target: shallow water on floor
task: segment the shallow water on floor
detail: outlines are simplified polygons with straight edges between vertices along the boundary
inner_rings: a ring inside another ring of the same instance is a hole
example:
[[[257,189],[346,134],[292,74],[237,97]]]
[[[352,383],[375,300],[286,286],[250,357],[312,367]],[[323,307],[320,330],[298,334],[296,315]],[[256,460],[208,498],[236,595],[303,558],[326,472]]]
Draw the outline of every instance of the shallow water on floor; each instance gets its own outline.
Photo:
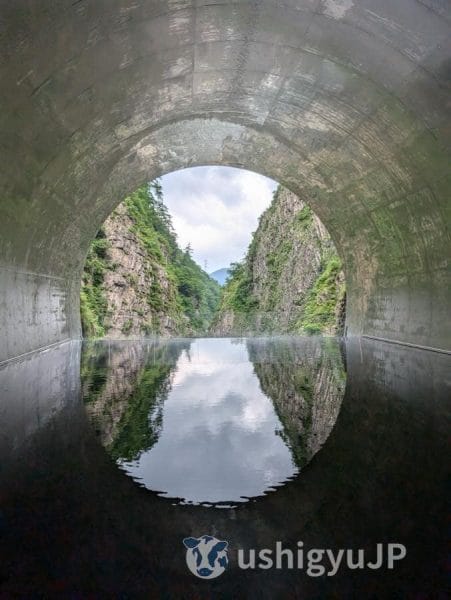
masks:
[[[248,598],[446,598],[448,538],[449,448],[451,381],[451,356],[363,338],[349,338],[344,346],[332,339],[273,338],[269,339],[102,342],[81,346],[77,340],[3,365],[0,372],[0,597]],[[247,559],[252,549],[275,549],[278,543],[285,549],[329,549],[336,555],[341,549],[364,550],[368,561],[375,561],[378,547],[393,543],[405,545],[407,555],[391,569],[347,568],[342,565],[334,576],[310,577],[303,568],[240,569],[237,556],[241,549]],[[187,567],[185,539],[207,535],[228,542],[228,566],[215,580],[200,580]],[[157,456],[159,446],[166,456],[167,473],[157,468],[147,483],[124,473],[127,464],[139,467],[141,456]],[[221,487],[213,487],[211,473],[198,465],[210,460],[230,474],[240,455],[222,440],[226,432],[241,449],[240,478],[218,477]],[[209,506],[208,499],[217,499],[231,508]],[[178,462],[183,463],[183,477],[176,478]],[[250,501],[239,501],[244,494],[255,494]],[[201,479],[193,486],[194,474]]]
[[[228,507],[272,492],[297,475],[324,443],[338,415],[345,386],[345,373],[338,340],[279,338],[237,339],[199,338],[195,339],[156,341],[144,343],[106,342],[85,345],[83,360],[84,402],[91,421],[106,450],[124,472],[141,485],[177,502]]]

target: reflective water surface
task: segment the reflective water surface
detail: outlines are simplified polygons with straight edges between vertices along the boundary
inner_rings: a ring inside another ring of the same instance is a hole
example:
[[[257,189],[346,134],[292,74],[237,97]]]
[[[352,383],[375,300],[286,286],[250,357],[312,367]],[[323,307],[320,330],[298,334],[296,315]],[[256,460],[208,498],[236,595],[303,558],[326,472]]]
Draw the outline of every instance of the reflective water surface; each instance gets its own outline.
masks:
[[[141,343],[101,342],[86,346],[83,358],[84,399],[87,411],[100,439],[110,455],[127,474],[147,488],[182,503],[209,504],[226,507],[272,491],[295,476],[321,447],[336,421],[345,387],[345,373],[338,343],[334,340],[279,338],[263,339],[201,339]]]
[[[118,468],[119,456],[132,460],[151,445],[155,451],[166,433],[165,408],[182,386],[175,385],[178,365],[187,369],[188,355],[195,356],[195,342],[111,346],[84,348],[80,374],[81,347],[77,341],[0,366],[0,598],[173,598],[177,599],[250,598],[266,599],[373,598],[447,598],[450,397],[451,393],[451,356],[366,339],[350,338],[342,355],[346,366],[346,390],[340,406],[343,366],[335,342],[307,340],[312,352],[298,352],[304,340],[244,340],[232,348],[242,353],[258,380],[262,401],[271,403],[279,434],[264,434],[279,441],[300,473],[272,492],[257,496],[250,502],[234,502],[234,508],[183,504],[144,488]],[[401,543],[407,547],[407,557],[392,570],[340,569],[335,576],[310,577],[298,569],[241,570],[237,563],[237,550],[274,548],[277,541],[293,550],[301,540],[305,548],[364,549],[374,561],[376,544]],[[215,580],[199,580],[187,569],[184,537],[211,535],[228,542],[229,567]],[[235,384],[232,366],[227,388]]]

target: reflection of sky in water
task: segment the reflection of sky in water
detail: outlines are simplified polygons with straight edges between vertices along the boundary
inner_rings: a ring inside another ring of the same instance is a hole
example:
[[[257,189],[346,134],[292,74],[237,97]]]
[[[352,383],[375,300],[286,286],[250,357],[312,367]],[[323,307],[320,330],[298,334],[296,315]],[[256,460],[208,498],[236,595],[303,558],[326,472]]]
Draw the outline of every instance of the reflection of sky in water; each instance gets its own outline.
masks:
[[[163,427],[158,441],[152,449],[142,454],[139,459],[122,465],[129,474],[150,489],[163,492],[165,496],[184,499],[189,502],[205,502],[238,501],[247,496],[252,497],[260,494],[297,473],[290,451],[276,431],[282,428],[271,401],[262,393],[244,344],[220,339],[199,339],[192,342],[189,354],[185,351],[179,359],[173,378],[173,385],[163,408]]]

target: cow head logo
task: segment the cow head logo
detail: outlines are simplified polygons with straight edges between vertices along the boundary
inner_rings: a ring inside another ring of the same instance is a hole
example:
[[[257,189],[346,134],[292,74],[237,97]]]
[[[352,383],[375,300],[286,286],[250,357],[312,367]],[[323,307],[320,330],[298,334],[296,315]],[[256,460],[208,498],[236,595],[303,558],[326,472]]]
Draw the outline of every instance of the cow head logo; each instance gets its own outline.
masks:
[[[186,556],[186,560],[188,567],[192,573],[198,577],[205,579],[212,579],[217,577],[223,573],[228,564],[227,550],[228,542],[219,540],[212,536],[204,535],[199,538],[189,537],[184,539],[183,543],[187,550]]]

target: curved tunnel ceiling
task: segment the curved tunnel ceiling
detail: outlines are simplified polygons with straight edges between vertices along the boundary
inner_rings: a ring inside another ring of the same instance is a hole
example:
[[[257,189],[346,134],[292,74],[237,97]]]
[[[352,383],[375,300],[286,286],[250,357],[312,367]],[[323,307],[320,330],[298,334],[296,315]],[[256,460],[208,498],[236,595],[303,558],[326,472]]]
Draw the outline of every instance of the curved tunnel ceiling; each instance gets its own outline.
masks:
[[[2,28],[0,62],[0,145],[2,152],[0,222],[0,323],[3,336],[0,361],[79,334],[78,299],[79,277],[88,245],[98,226],[125,194],[147,179],[188,165],[215,164],[242,166],[275,178],[310,203],[329,230],[343,258],[348,282],[348,334],[360,334],[451,350],[451,334],[443,325],[450,307],[451,84],[451,3],[447,0],[319,0],[212,2],[181,0],[88,0],[34,3],[18,0],[0,8]]]

